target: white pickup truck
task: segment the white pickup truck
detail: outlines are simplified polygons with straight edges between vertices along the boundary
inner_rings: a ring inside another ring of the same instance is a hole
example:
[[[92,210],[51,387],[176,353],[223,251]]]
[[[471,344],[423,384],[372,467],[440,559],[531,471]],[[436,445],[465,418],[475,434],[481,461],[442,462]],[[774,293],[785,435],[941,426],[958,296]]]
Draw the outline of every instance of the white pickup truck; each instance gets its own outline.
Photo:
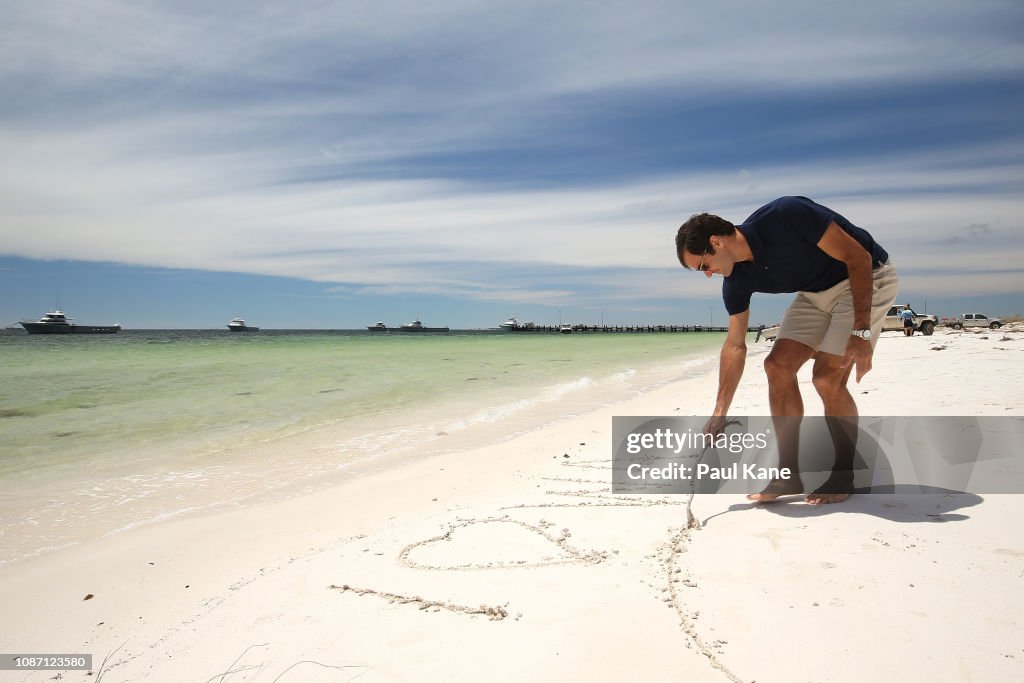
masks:
[[[980,313],[964,313],[959,317],[944,322],[954,329],[972,328],[979,327],[994,329],[998,329],[1004,325],[1003,319],[995,318],[991,318],[984,314]]]
[[[914,330],[920,332],[926,336],[932,335],[935,328],[938,323],[937,316],[933,315],[918,314],[911,309],[913,317]],[[901,315],[905,307],[902,305],[895,305],[890,308],[886,315],[883,322],[882,331],[892,331],[897,330],[901,331],[904,329],[903,322]]]
[[[919,314],[911,309],[913,316],[914,330],[926,336],[932,335],[938,323],[938,319],[936,315]],[[882,331],[902,331],[904,327],[901,315],[905,307],[901,305],[895,305],[890,308],[883,321]],[[772,342],[777,338],[780,326],[776,324],[763,329],[759,337]]]

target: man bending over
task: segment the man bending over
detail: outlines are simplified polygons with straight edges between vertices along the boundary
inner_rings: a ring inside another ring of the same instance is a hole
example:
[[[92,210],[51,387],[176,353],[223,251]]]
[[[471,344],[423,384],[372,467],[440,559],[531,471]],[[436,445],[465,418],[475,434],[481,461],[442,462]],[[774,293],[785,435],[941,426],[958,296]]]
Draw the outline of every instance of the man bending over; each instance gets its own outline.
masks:
[[[846,385],[855,366],[857,383],[871,369],[872,355],[885,315],[897,296],[898,276],[886,252],[869,233],[840,215],[804,196],[781,197],[763,206],[738,226],[707,212],[692,216],[677,231],[676,252],[683,267],[703,272],[709,279],[714,273],[723,276],[722,293],[729,320],[729,331],[721,352],[718,393],[708,432],[721,431],[744,368],[750,301],[753,293],[798,293],[783,318],[776,342],[763,364],[768,377],[770,409],[779,442],[780,466],[790,468],[791,479],[775,479],[761,492],[747,497],[764,503],[785,495],[804,493],[797,461],[800,418],[805,414],[796,372],[813,357],[813,384],[821,398],[836,453],[835,467],[824,485],[806,497],[808,504],[840,503],[852,494],[857,407]]]

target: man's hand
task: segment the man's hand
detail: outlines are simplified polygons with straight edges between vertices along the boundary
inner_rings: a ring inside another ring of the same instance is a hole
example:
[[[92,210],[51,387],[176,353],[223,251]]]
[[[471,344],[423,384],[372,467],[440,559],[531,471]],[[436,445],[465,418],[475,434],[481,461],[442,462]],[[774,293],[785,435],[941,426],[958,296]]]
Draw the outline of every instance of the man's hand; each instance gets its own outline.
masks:
[[[871,370],[873,351],[870,342],[859,337],[851,335],[847,345],[845,354],[841,365],[842,369],[850,366],[851,362],[855,364],[856,368],[856,382],[859,383],[864,375]]]
[[[729,419],[728,416],[712,416],[705,425],[703,431],[705,433],[717,437],[719,434],[724,433],[726,427],[734,425],[742,425],[742,421],[738,419]]]
[[[724,416],[713,416],[708,420],[703,429],[703,432],[712,436],[716,436],[723,432],[728,423],[728,417],[723,415]]]

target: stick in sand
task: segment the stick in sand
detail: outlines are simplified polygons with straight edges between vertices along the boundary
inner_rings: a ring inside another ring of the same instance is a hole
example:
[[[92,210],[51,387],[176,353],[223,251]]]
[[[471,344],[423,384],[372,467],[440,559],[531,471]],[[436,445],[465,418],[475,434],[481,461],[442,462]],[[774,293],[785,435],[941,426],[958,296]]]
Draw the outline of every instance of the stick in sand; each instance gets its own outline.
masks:
[[[691,507],[695,494],[695,484],[693,480],[691,480],[691,491],[686,504],[687,526],[688,529],[694,529],[698,530],[702,528],[701,522],[696,518],[692,512]],[[707,451],[709,446],[705,446],[697,460],[697,465],[702,460]]]
[[[691,492],[687,501],[686,507],[687,519],[687,529],[702,529],[702,523],[693,515],[691,507],[695,494],[695,483],[691,479]],[[736,419],[726,421],[716,433],[721,433],[727,427],[733,424],[741,424],[741,420]],[[708,443],[701,452],[697,459],[698,466],[709,449],[713,444],[713,440],[712,443]]]

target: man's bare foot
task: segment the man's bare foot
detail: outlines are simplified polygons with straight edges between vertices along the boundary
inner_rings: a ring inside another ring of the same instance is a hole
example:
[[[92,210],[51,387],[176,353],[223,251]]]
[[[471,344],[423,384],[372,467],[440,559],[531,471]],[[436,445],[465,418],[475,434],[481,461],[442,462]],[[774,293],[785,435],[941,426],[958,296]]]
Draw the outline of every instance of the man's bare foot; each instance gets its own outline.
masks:
[[[765,503],[774,501],[780,497],[790,495],[795,495],[803,493],[803,486],[799,476],[794,476],[788,479],[773,479],[765,488],[762,492],[758,493],[748,494],[747,498],[752,501]]]
[[[849,498],[854,491],[852,472],[848,471],[832,472],[828,480],[819,488],[806,496],[806,503],[813,505],[830,504],[842,502]]]
[[[849,493],[823,493],[813,492],[806,497],[806,502],[811,505],[829,504],[842,502],[849,498],[851,494]]]

